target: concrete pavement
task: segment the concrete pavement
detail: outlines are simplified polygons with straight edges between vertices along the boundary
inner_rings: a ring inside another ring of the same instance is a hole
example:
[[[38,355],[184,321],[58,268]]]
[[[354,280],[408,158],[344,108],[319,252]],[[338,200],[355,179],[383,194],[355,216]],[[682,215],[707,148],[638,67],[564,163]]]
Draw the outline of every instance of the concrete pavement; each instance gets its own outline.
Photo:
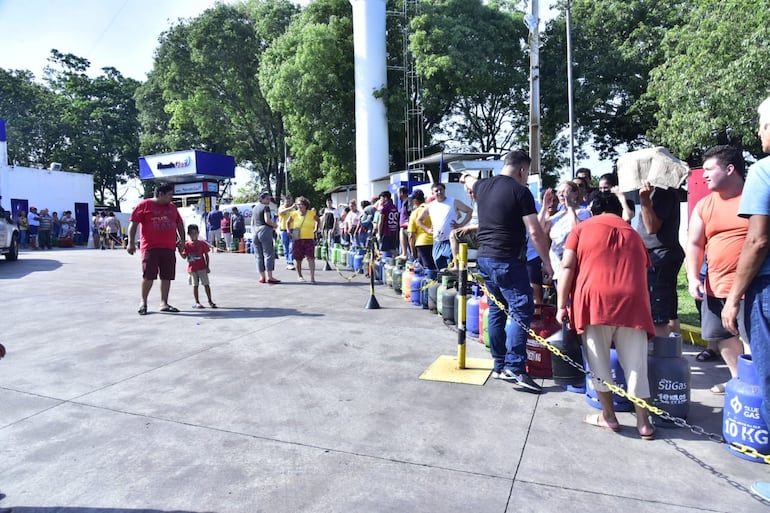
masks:
[[[213,254],[211,284],[219,309],[191,310],[192,295],[181,260],[169,301],[183,311],[177,314],[159,314],[157,284],[150,296],[149,316],[137,316],[141,260],[120,250],[102,251],[77,248],[23,253],[17,263],[0,262],[0,290],[3,305],[1,341],[9,351],[0,368],[0,508],[19,513],[266,512],[405,512],[464,513],[621,511],[648,512],[758,512],[768,508],[747,490],[753,479],[770,479],[770,468],[729,455],[723,446],[681,429],[659,429],[656,441],[640,441],[631,414],[618,414],[624,431],[615,434],[580,423],[583,416],[593,411],[581,397],[541,379],[547,393],[537,396],[514,390],[514,386],[494,379],[479,387],[417,379],[440,354],[456,354],[456,336],[436,316],[403,302],[388,287],[376,287],[380,310],[365,310],[370,288],[361,277],[348,282],[334,272],[318,271],[319,285],[297,283],[294,271],[277,270],[280,285],[260,285],[251,254]],[[689,421],[713,432],[721,432],[722,397],[710,394],[707,387],[730,376],[724,365],[694,362],[700,348],[687,345],[694,383]],[[468,357],[488,357],[481,344],[468,340]]]

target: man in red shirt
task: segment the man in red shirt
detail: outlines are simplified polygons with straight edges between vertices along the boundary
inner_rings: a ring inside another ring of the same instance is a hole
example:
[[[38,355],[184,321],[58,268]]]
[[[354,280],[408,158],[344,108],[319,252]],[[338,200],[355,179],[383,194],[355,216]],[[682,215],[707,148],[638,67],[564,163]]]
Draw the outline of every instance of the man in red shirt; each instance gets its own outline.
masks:
[[[381,201],[379,222],[377,227],[377,231],[380,242],[380,251],[389,255],[395,256],[399,245],[398,237],[400,228],[399,223],[399,214],[398,210],[391,200],[392,197],[390,191],[383,191],[379,196]]]
[[[168,297],[170,289],[170,281],[174,279],[176,262],[175,249],[181,249],[185,238],[183,221],[176,207],[172,202],[174,188],[170,183],[156,186],[154,198],[144,200],[137,205],[131,214],[129,227],[127,252],[133,255],[136,249],[136,236],[137,228],[141,223],[141,243],[143,278],[141,288],[142,301],[137,313],[147,315],[147,300],[154,280],[160,277],[161,285],[161,312],[180,312],[176,308],[168,304]]]

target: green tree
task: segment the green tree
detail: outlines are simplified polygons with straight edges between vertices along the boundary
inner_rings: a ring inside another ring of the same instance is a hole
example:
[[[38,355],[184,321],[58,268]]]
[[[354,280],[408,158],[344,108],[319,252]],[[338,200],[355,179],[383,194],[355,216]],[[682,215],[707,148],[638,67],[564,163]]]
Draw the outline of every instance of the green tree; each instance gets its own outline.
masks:
[[[322,193],[340,184],[352,183],[355,179],[354,92],[353,53],[353,31],[350,3],[346,0],[319,0],[309,5],[291,24],[285,34],[278,38],[265,53],[260,72],[260,85],[271,107],[282,114],[287,133],[287,139],[293,159],[289,172],[293,193],[306,195],[317,201]]]
[[[656,124],[649,129],[650,139],[669,148],[676,154],[699,163],[701,152],[715,144],[737,144],[757,156],[761,151],[756,132],[756,107],[770,92],[767,79],[767,71],[770,60],[770,44],[767,36],[770,23],[770,0],[699,0],[693,3],[693,10],[683,23],[666,34],[661,45],[666,57],[665,63],[653,69],[646,99],[655,109]]]
[[[413,34],[410,45],[416,61],[416,68],[422,79],[422,99],[425,112],[426,126],[436,141],[458,149],[473,149],[484,152],[508,149],[527,140],[529,83],[527,43],[528,33],[521,12],[511,10],[508,2],[496,2],[486,6],[479,0],[427,0],[422,3],[422,14],[412,21]]]
[[[34,75],[29,71],[0,69],[0,118],[6,119],[9,162],[23,166],[46,165],[52,161],[52,154],[59,140],[57,107],[54,94],[43,85],[35,81]]]
[[[261,93],[258,80],[258,71],[263,52],[289,23],[297,9],[287,0],[252,0],[247,3],[233,6],[218,4],[193,20],[178,23],[161,36],[153,69],[136,95],[141,112],[143,151],[162,152],[190,148],[232,154],[238,163],[252,170],[259,177],[254,181],[261,188],[283,183],[277,175],[283,156],[283,126],[281,118],[271,110]]]
[[[665,58],[660,43],[668,31],[679,24],[691,1],[661,0],[575,0],[571,2],[574,119],[576,137],[578,145],[589,142],[602,158],[615,158],[619,146],[630,150],[649,144],[644,136],[655,123],[654,114],[648,103],[639,101],[647,90],[651,70],[663,63]],[[566,9],[563,0],[560,4],[561,14],[548,24],[542,38],[543,44],[541,55],[542,137],[549,154],[546,158],[555,165],[564,162],[564,152],[567,147],[568,111],[566,48]]]
[[[105,204],[110,202],[117,207],[121,206],[117,185],[126,183],[129,178],[138,176],[139,138],[138,112],[133,98],[139,83],[135,80],[124,77],[114,68],[107,67],[102,69],[102,75],[91,79],[86,73],[91,64],[86,59],[52,50],[45,78],[51,90],[56,96],[57,111],[61,113],[58,143],[50,155],[66,168],[93,174],[96,202]]]

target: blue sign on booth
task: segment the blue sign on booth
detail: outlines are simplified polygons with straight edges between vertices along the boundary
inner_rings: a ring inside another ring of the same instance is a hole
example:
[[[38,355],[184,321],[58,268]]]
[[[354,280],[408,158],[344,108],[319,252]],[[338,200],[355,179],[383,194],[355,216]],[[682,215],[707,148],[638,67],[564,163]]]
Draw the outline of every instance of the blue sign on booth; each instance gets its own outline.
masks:
[[[140,157],[139,162],[140,176],[141,180],[155,180],[180,183],[208,179],[219,180],[235,177],[235,160],[232,156],[207,152],[198,150],[188,150],[177,152]]]

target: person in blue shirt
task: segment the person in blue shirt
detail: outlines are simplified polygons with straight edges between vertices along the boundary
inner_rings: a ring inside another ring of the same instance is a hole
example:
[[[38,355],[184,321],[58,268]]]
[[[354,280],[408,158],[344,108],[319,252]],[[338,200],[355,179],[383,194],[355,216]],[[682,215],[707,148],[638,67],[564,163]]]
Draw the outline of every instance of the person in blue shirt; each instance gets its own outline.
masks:
[[[735,335],[739,335],[737,318],[740,308],[740,300],[744,295],[745,322],[749,330],[749,340],[753,363],[762,395],[761,414],[770,429],[770,218],[770,155],[758,161],[749,168],[739,208],[738,215],[749,219],[748,231],[738,264],[735,278],[722,311],[722,326]],[[770,96],[759,105],[759,134],[764,152],[770,153]],[[770,482],[758,481],[751,486],[752,491],[766,500],[770,500]]]

